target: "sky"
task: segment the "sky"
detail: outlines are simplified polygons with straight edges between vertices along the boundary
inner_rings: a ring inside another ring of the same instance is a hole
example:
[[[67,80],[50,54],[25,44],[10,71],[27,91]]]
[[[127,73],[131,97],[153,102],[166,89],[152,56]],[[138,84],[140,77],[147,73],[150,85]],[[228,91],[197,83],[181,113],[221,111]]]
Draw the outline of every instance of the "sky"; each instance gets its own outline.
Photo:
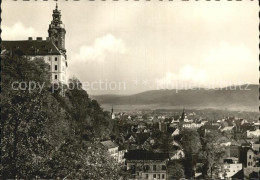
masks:
[[[62,1],[57,2],[62,15],[61,19],[65,26],[66,30],[65,45],[67,50],[68,72],[70,77],[76,77],[84,84],[84,88],[91,94],[133,94],[149,90],[164,89],[179,89],[197,87],[216,88],[228,85],[249,84],[258,84],[259,73],[258,68],[258,6],[257,1],[244,1],[240,2],[232,1],[209,2],[203,1],[191,1],[187,2],[179,1],[154,1],[150,2],[142,1]],[[48,27],[52,19],[52,11],[55,7],[55,1],[30,1],[28,2],[3,0],[2,5],[2,40],[24,40],[30,37],[48,37]]]

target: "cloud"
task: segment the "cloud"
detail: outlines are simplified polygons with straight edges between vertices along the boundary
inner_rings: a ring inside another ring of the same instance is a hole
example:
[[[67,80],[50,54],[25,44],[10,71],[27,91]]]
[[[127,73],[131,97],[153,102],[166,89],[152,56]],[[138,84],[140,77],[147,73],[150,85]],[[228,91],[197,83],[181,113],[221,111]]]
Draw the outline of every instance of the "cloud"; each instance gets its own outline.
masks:
[[[6,26],[2,26],[2,39],[5,40],[12,40],[23,39],[27,39],[29,36],[32,37],[37,35],[37,33],[35,29],[31,27],[25,27],[21,22],[17,22],[10,27]]]
[[[166,72],[164,77],[156,79],[157,88],[164,88],[169,89],[174,88],[181,89],[185,88],[202,87],[215,87],[213,88],[224,87],[230,85],[237,85],[241,84],[252,83],[256,84],[258,81],[258,72],[256,69],[258,66],[258,59],[254,57],[252,51],[242,44],[238,45],[232,45],[225,42],[221,42],[217,48],[209,50],[205,55],[197,64],[193,66],[189,65],[185,65],[184,67],[180,68],[179,72]]]
[[[162,78],[156,79],[156,85],[157,89],[180,89],[187,88],[198,87],[198,85],[204,84],[207,80],[207,72],[203,69],[199,69],[195,67],[189,65],[185,65],[187,66],[182,67],[178,73],[168,72],[166,72],[165,76]]]
[[[98,38],[97,38],[92,46],[81,46],[78,54],[76,54],[75,58],[82,61],[92,62],[96,62],[101,63],[105,62],[107,55],[111,53],[114,54],[123,54],[126,52],[126,48],[124,42],[120,39],[110,34],[108,34],[102,37]]]
[[[242,44],[236,45],[232,45],[226,42],[221,42],[218,48],[213,49],[208,52],[204,57],[200,65],[207,70],[209,74],[211,79],[214,79],[220,81],[228,81],[236,83],[258,83],[258,63],[257,54],[253,54],[252,50],[248,48]]]

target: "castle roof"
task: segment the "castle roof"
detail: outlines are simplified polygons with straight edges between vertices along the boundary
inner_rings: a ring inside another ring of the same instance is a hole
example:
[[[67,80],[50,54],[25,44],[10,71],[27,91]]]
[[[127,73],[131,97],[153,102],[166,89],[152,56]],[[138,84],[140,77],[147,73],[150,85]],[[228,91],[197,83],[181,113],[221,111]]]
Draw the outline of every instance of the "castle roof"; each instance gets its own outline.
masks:
[[[2,41],[2,49],[5,49],[9,51],[17,52],[21,55],[34,56],[55,55],[62,55],[62,54],[59,50],[53,43],[53,42],[49,40],[45,40],[40,39],[36,40],[29,40],[11,41]]]

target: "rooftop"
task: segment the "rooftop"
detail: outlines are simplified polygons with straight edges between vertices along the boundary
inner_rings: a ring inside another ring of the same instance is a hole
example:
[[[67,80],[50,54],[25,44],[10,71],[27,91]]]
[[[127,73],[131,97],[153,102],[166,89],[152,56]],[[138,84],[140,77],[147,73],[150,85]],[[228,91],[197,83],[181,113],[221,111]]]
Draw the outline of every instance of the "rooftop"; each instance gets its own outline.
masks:
[[[108,149],[114,148],[118,147],[118,145],[110,140],[106,140],[108,141],[102,141],[101,144],[103,145]]]
[[[128,160],[165,160],[169,158],[169,155],[166,153],[155,153],[150,151],[142,150],[130,150],[129,152],[125,153],[125,158]]]
[[[34,56],[39,55],[37,56],[46,55],[62,55],[58,48],[55,46],[51,40],[42,40],[41,38],[37,38],[37,40],[29,40],[11,41],[2,41],[2,45],[1,43],[2,48],[10,51],[15,51],[22,55],[29,55]]]

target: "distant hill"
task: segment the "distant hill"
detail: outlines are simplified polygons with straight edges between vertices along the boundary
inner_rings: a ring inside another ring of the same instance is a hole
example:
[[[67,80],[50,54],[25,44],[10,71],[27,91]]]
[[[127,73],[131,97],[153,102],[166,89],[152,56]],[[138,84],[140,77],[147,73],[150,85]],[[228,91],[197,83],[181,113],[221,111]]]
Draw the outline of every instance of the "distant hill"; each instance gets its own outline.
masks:
[[[156,90],[148,91],[132,95],[103,95],[91,96],[95,99],[106,109],[106,105],[111,107],[112,104],[118,107],[135,107],[135,109],[145,108],[148,109],[178,108],[182,107],[203,109],[203,108],[226,109],[239,110],[254,111],[258,110],[259,89],[259,85],[244,85],[235,90],[234,87],[228,87],[216,90],[212,89],[180,90]]]

